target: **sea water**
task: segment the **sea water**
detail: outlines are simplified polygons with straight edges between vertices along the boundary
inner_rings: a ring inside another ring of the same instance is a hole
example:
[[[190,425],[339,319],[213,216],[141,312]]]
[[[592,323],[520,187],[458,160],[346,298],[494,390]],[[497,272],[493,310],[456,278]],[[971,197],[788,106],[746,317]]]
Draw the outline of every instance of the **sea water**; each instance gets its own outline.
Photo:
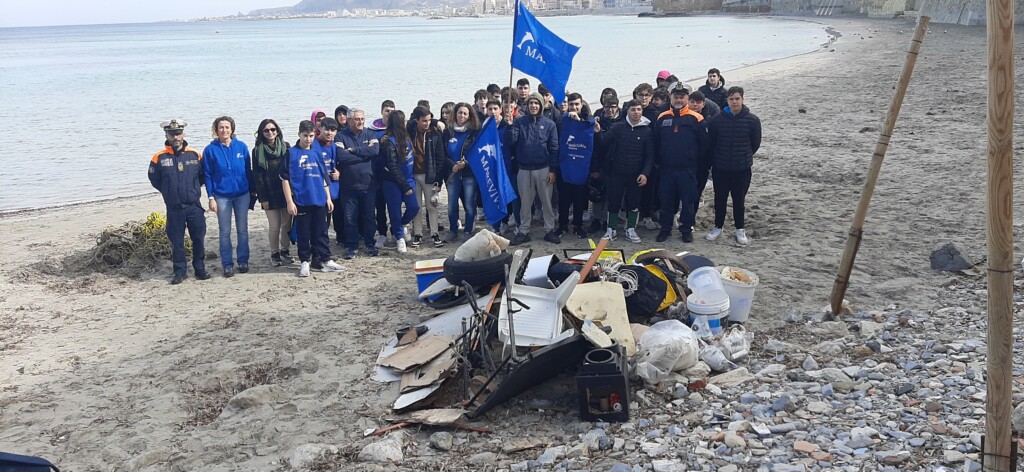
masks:
[[[417,18],[337,19],[134,24],[0,29],[0,121],[5,129],[0,151],[0,212],[152,193],[146,174],[149,158],[163,147],[162,121],[177,117],[187,119],[186,141],[200,152],[211,140],[212,119],[225,114],[237,120],[237,137],[251,146],[256,126],[262,118],[276,118],[288,141],[295,142],[298,123],[319,107],[331,115],[338,104],[363,108],[370,119],[378,115],[381,100],[391,99],[408,114],[419,99],[428,99],[436,112],[445,101],[472,101],[473,93],[488,84],[509,85],[509,59],[512,43],[512,17],[429,19]],[[730,69],[815,50],[828,40],[823,25],[810,22],[760,17],[699,16],[668,18],[576,16],[541,18],[542,23],[564,39],[579,46],[568,88],[595,104],[603,87],[614,87],[624,101],[639,82],[653,83],[657,72],[665,68],[697,87],[708,68]]]

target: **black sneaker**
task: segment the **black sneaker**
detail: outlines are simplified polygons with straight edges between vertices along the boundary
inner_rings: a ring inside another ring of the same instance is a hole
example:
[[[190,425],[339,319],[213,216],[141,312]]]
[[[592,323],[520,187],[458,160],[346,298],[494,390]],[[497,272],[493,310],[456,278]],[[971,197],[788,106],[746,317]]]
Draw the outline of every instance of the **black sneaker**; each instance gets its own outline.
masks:
[[[225,268],[223,272],[223,276],[226,278],[230,278],[234,276],[234,269],[232,268]]]
[[[349,260],[353,259],[357,256],[357,251],[354,249],[347,249],[344,254],[344,259]]]
[[[197,272],[194,277],[198,280],[207,280],[211,278],[210,274],[208,272],[205,271],[201,272]]]
[[[187,277],[187,275],[185,274],[175,274],[172,279],[171,278],[170,284],[175,285],[182,283]]]
[[[666,231],[662,230],[664,231],[660,231],[656,237],[656,242],[665,242],[671,235],[671,231]]]
[[[379,251],[375,246],[371,245],[366,248],[367,254],[372,257],[375,257],[379,255]]]
[[[238,267],[238,272],[244,274],[249,272],[249,266],[246,264],[240,264]]]
[[[606,230],[605,225],[601,220],[593,219],[591,222],[589,229],[589,233],[602,233]]]
[[[692,243],[694,240],[692,232],[683,232],[681,238],[684,243]]]
[[[529,234],[516,233],[510,242],[510,245],[520,245],[529,242],[531,239]]]
[[[410,247],[416,248],[420,247],[420,246],[422,242],[422,236],[420,235],[414,235],[412,239],[409,243]]]
[[[554,231],[554,233],[560,237],[568,232],[568,230],[561,226],[558,226]]]
[[[311,262],[311,268],[317,270],[321,270],[323,269],[323,265],[322,261],[318,258],[313,258]]]
[[[560,244],[561,240],[559,236],[555,231],[552,231],[545,234],[544,239],[546,241],[553,244]]]
[[[432,239],[434,247],[437,248],[443,247],[445,243],[442,240],[439,235],[435,234],[433,236],[432,234]]]
[[[294,258],[290,255],[290,251],[286,249],[287,250],[282,250],[280,253],[280,257],[283,264],[293,264],[296,262]]]
[[[576,236],[580,239],[585,239],[589,236],[589,232],[585,230],[581,227],[577,227],[574,232]]]
[[[273,267],[278,267],[283,265],[283,263],[280,252],[273,252],[271,258]]]

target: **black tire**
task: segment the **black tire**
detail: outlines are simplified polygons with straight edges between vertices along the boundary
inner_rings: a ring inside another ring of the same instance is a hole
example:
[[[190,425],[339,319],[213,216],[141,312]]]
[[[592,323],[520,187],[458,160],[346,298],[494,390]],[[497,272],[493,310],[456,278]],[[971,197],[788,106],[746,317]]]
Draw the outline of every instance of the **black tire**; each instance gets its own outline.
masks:
[[[464,290],[459,290],[457,294],[445,293],[434,299],[427,299],[423,302],[428,306],[435,309],[445,309],[465,304],[469,302],[469,293]]]
[[[443,273],[446,280],[453,285],[461,285],[464,280],[471,285],[477,287],[491,285],[504,281],[506,272],[505,266],[511,264],[512,257],[510,253],[504,252],[500,255],[484,260],[468,262],[457,261],[452,257],[448,257],[443,264]]]

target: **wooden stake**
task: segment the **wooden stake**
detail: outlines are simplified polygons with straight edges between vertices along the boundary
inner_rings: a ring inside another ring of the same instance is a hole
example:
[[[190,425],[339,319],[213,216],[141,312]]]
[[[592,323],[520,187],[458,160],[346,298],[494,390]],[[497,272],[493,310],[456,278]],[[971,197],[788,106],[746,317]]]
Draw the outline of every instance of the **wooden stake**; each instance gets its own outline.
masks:
[[[988,124],[987,217],[988,277],[988,326],[986,416],[985,420],[986,432],[983,454],[983,471],[1011,471],[1011,406],[1013,351],[1013,278],[1014,272],[1013,239],[1013,139],[1014,89],[1014,0],[988,0],[986,11],[988,51]]]
[[[600,257],[610,240],[605,239],[601,239],[596,245],[594,251],[583,267],[580,272],[580,279],[579,283],[584,283],[591,270],[600,258]]]
[[[926,16],[921,16],[909,49],[896,91],[892,98],[887,116],[876,145],[868,175],[855,214],[841,262],[835,281],[830,300],[833,314],[840,315],[842,302],[848,287],[854,261],[862,239],[864,222],[873,192],[904,98],[930,18]]]

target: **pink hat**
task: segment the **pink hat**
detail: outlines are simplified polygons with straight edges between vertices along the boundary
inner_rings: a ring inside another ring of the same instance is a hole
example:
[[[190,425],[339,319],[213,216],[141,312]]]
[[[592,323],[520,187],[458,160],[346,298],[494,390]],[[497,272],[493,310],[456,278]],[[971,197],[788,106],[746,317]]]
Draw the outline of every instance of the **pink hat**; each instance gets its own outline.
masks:
[[[660,79],[666,79],[672,74],[667,70],[663,70],[658,73],[657,78]]]

